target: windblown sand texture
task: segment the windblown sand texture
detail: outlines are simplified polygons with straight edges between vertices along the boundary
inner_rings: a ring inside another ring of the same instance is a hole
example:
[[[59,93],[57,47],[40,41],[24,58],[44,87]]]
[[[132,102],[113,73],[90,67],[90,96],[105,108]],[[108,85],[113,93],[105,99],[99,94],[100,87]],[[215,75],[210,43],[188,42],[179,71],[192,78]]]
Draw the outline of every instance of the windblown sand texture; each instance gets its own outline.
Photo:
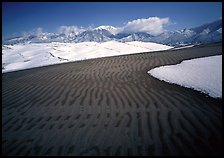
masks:
[[[122,155],[221,155],[222,151],[222,99],[214,99],[194,90],[167,83],[159,80],[147,74],[150,69],[163,65],[177,64],[183,60],[214,55],[222,54],[222,48],[221,43],[214,44],[178,50],[163,51],[103,58],[89,60],[45,67],[3,74],[2,89],[2,151],[3,155]]]

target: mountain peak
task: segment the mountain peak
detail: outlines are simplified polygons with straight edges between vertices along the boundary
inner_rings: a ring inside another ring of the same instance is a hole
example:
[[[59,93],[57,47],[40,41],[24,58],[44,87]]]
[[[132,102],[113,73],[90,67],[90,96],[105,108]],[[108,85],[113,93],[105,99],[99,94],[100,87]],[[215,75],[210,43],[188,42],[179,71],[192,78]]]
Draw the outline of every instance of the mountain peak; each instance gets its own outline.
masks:
[[[114,35],[120,32],[122,30],[113,26],[108,26],[110,25],[105,26],[101,25],[103,26],[100,26],[94,29],[97,30],[102,30],[103,29],[108,31],[112,34]]]

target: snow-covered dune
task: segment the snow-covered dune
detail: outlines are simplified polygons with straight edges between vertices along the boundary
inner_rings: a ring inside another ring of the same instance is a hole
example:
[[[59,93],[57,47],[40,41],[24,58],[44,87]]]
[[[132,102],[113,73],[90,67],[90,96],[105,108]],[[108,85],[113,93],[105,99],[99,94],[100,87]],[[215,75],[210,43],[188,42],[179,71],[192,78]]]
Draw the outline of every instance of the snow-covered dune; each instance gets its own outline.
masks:
[[[162,66],[148,71],[148,73],[157,78],[161,80],[163,80],[170,83],[174,83],[182,86],[192,88],[199,91],[206,93],[213,97],[217,98],[222,97],[222,55],[217,55],[219,56],[214,56],[189,60],[184,61],[179,64],[175,65],[167,66]]]
[[[158,51],[165,50],[173,48],[173,47],[161,44],[154,43],[150,42],[143,42],[137,41],[133,41],[131,42],[126,42],[126,44],[131,45],[138,47],[144,48],[148,49],[152,51]]]
[[[100,43],[94,42],[70,43],[59,43],[55,42],[51,43],[37,43],[10,45],[2,45],[2,73],[7,72],[25,69],[44,66],[60,63],[75,61],[95,58],[112,56],[128,54],[146,52],[164,50],[169,49],[173,47],[163,45],[149,42],[129,42],[125,43],[114,41],[107,42]]]

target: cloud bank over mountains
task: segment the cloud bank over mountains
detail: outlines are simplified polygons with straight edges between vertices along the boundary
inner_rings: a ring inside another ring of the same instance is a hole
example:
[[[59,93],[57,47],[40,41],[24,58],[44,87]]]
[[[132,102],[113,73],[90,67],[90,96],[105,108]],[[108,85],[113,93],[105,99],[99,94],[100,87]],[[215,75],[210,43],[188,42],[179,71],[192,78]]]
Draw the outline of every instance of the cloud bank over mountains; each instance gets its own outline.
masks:
[[[167,25],[169,25],[171,23],[169,17],[164,18],[154,17],[150,17],[148,18],[144,18],[133,20],[128,22],[123,26],[119,27],[111,26],[99,26],[95,28],[92,26],[85,27],[79,26],[60,26],[57,30],[59,31],[56,33],[61,33],[66,35],[68,37],[72,35],[76,35],[88,30],[104,29],[109,31],[114,34],[123,33],[129,33],[144,32],[153,35],[157,35],[165,32],[166,31],[164,27]],[[30,34],[30,32],[32,32],[36,35],[43,33],[43,28],[39,27],[34,30],[22,34]]]
[[[74,43],[85,42],[105,42],[110,41],[129,42],[134,41],[151,42],[174,46],[192,44],[197,44],[215,42],[222,41],[222,20],[217,20],[213,22],[209,23],[193,28],[186,28],[179,30],[172,31],[168,31],[165,29],[167,25],[173,25],[173,24],[168,17],[166,18],[150,17],[146,19],[139,19],[130,21],[126,23],[121,27],[116,27],[107,25],[95,27],[93,26],[86,27],[78,26],[60,26],[57,31],[58,32],[52,33],[44,32],[42,28],[37,28],[25,33],[24,32],[22,36],[18,36],[2,40],[2,44],[32,43],[40,43],[61,42],[66,43],[70,42]]]

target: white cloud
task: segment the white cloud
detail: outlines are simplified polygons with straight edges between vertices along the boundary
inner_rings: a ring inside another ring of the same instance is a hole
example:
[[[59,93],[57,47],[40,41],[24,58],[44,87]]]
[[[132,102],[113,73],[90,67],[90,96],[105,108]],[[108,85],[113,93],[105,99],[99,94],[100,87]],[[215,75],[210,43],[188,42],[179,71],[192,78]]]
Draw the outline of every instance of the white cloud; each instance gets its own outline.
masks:
[[[152,17],[150,17],[146,19],[139,19],[128,22],[123,28],[123,31],[126,32],[146,32],[153,35],[157,35],[163,33],[165,31],[164,26],[170,24],[170,21],[168,17],[166,18]]]
[[[130,33],[137,32],[146,32],[153,35],[157,35],[162,33],[166,31],[164,28],[165,24],[166,25],[172,24],[167,16],[167,18],[152,17],[148,17],[150,18],[144,19],[144,18],[131,21],[123,24],[125,25],[120,27],[106,26],[100,26],[95,28],[94,25],[92,25],[88,27],[85,28],[81,26],[82,27],[76,26],[60,26],[58,30],[59,33],[63,33],[67,36],[69,36],[73,34],[78,34],[87,30],[90,30],[102,28],[108,30],[113,34],[116,34],[122,32],[126,32]]]
[[[87,30],[82,27],[74,26],[60,26],[58,30],[59,33],[63,33],[67,36],[69,36],[73,34],[77,34],[76,35],[84,31],[85,31]]]
[[[37,28],[35,28],[30,31],[26,32],[22,32],[22,35],[26,37],[27,36],[34,35],[35,36],[39,36],[43,34],[43,28],[39,27]]]
[[[154,17],[148,17],[150,18],[145,18],[133,20],[122,24],[124,25],[120,27],[107,26],[103,26],[95,27],[93,24],[87,27],[77,26],[60,26],[57,31],[57,33],[64,33],[67,37],[76,35],[85,31],[89,30],[93,30],[99,28],[103,28],[110,31],[113,34],[115,34],[123,32],[129,33],[142,32],[146,32],[153,35],[157,35],[162,33],[166,31],[164,28],[165,25],[175,24],[176,23],[171,23],[169,18],[168,17],[164,18]],[[51,34],[47,32],[43,32],[43,28],[39,27],[27,32],[22,32],[21,34],[24,36],[29,36],[31,35],[40,36],[46,33],[47,34]]]

